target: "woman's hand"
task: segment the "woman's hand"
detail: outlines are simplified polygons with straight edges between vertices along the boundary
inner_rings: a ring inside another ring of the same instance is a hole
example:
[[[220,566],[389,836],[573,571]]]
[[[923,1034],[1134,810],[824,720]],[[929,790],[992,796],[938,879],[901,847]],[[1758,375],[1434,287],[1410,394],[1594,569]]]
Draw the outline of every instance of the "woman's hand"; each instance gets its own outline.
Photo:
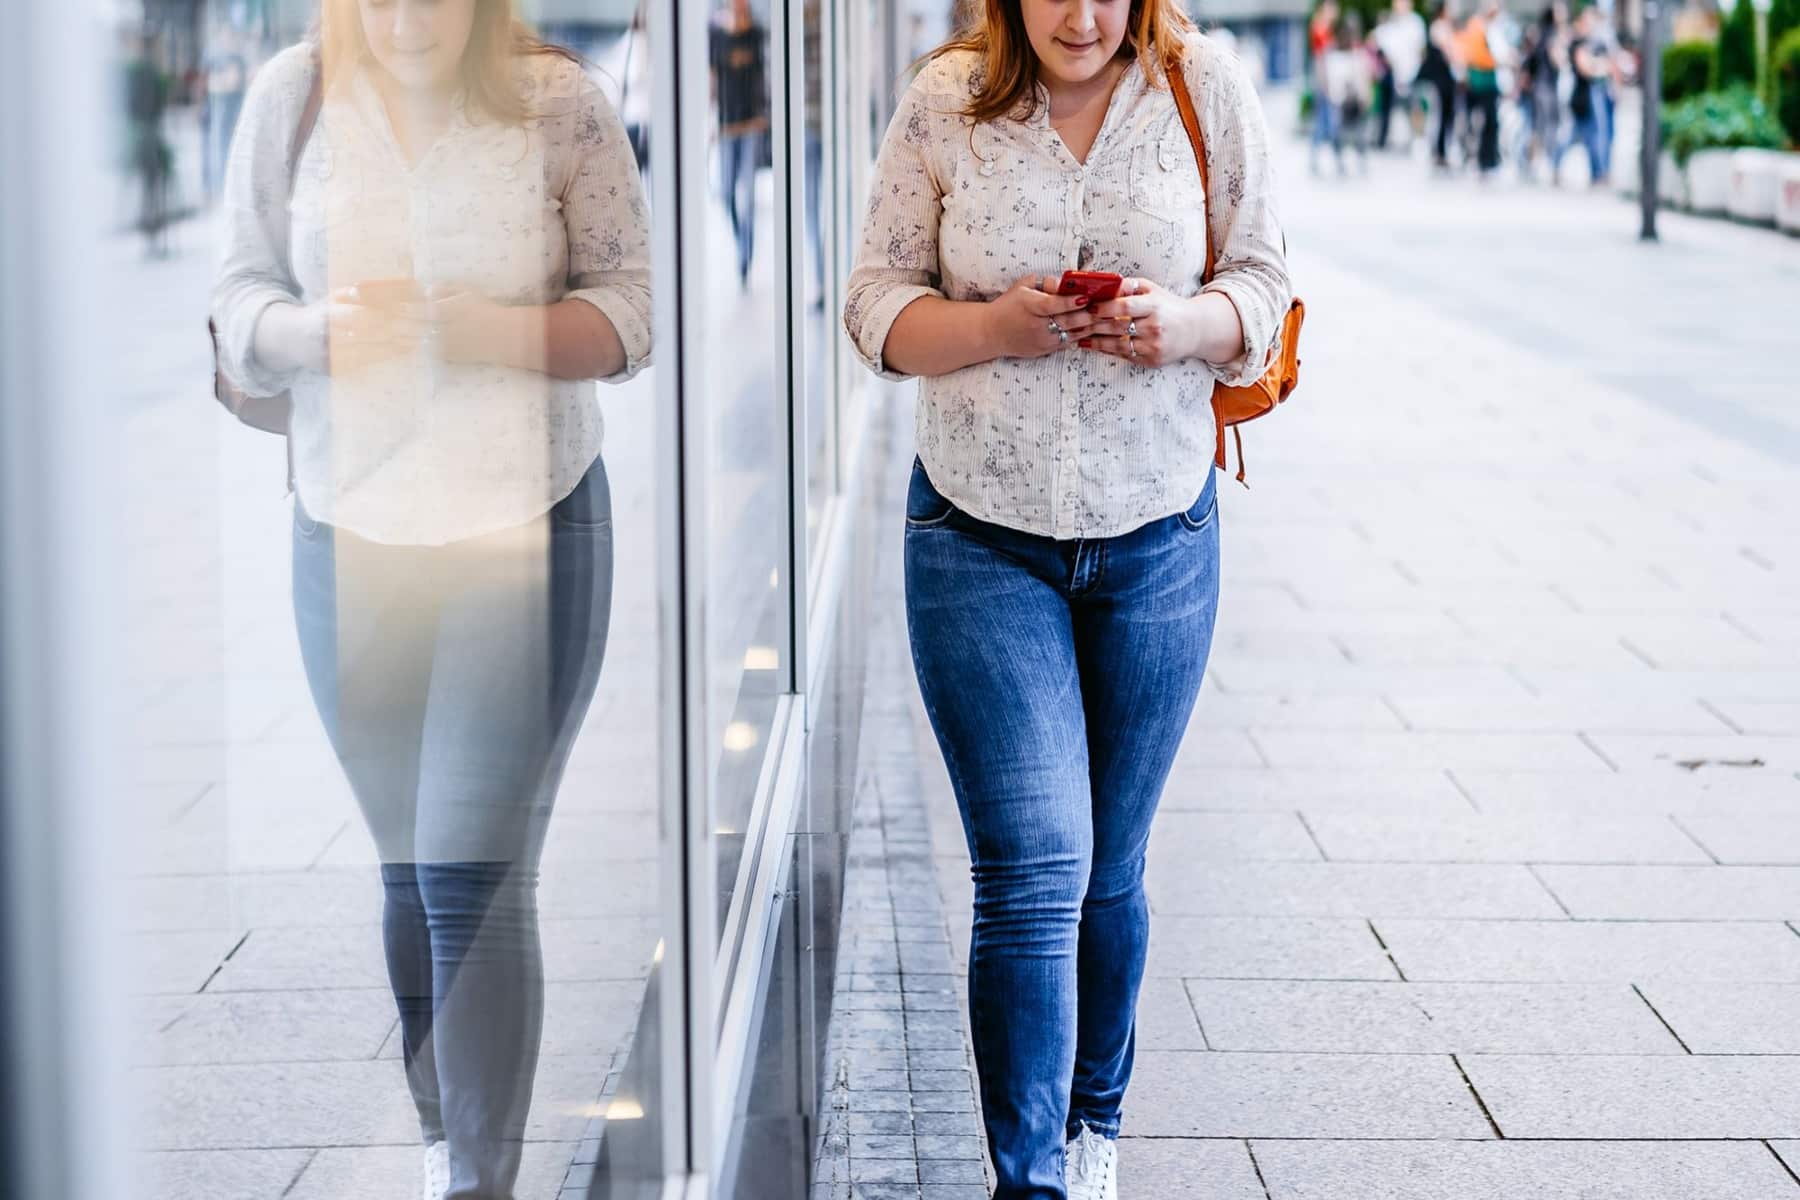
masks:
[[[463,364],[506,362],[511,356],[502,348],[502,342],[510,340],[517,313],[511,307],[494,302],[478,291],[461,285],[434,285],[427,291],[419,311],[435,353],[445,362]]]
[[[425,323],[405,304],[371,303],[354,285],[333,290],[325,299],[310,306],[306,310],[321,357],[318,369],[334,375],[353,374],[374,365],[414,353],[426,338]]]
[[[1193,299],[1184,298],[1151,281],[1138,278],[1125,279],[1118,299],[1100,302],[1093,307],[1093,326],[1080,342],[1081,348],[1117,356],[1136,366],[1157,367],[1198,355],[1206,343],[1203,312]]]
[[[1089,301],[1083,296],[1062,296],[1053,294],[1061,276],[1027,276],[987,304],[986,310],[988,342],[995,350],[993,357],[1032,358],[1046,356],[1072,346],[1094,324],[1094,318],[1087,310]],[[1056,326],[1066,332],[1067,338],[1058,335]]]

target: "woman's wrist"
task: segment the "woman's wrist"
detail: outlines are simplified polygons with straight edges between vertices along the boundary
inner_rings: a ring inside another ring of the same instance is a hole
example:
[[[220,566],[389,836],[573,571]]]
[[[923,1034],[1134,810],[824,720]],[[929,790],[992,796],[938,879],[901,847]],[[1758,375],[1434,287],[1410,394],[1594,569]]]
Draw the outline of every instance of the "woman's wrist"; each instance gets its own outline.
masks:
[[[321,304],[305,305],[292,301],[278,301],[268,305],[258,319],[253,338],[255,357],[267,368],[276,372],[306,370],[323,373],[327,370],[329,357],[325,306]]]

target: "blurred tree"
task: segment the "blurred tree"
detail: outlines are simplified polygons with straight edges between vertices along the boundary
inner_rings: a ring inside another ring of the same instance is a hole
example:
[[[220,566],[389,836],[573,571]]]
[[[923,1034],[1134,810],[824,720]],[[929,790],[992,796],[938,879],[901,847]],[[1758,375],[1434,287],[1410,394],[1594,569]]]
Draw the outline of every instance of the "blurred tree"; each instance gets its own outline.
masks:
[[[1790,142],[1800,148],[1800,26],[1788,30],[1777,43],[1772,55],[1772,71],[1777,91],[1777,116]]]
[[[1714,42],[1693,40],[1672,43],[1662,51],[1661,93],[1664,101],[1671,103],[1705,91],[1712,85],[1717,71],[1717,48]]]

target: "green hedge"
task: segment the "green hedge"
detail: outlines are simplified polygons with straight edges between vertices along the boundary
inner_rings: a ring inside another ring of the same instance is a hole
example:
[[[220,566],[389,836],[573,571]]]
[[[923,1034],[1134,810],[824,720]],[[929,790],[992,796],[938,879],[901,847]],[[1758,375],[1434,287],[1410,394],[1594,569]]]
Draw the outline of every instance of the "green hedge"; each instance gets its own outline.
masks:
[[[1800,147],[1800,28],[1793,28],[1785,34],[1772,52],[1772,68],[1776,91],[1776,116],[1791,142]]]
[[[1689,40],[1668,45],[1662,52],[1661,75],[1661,90],[1664,103],[1673,103],[1704,92],[1713,86],[1717,67],[1717,48],[1711,40]]]
[[[1755,55],[1754,14],[1752,0],[1738,0],[1722,20],[1717,47],[1717,71],[1713,86],[1723,88],[1740,83],[1755,86]]]
[[[1683,167],[1695,152],[1710,149],[1739,148],[1783,149],[1787,142],[1783,129],[1750,88],[1740,84],[1721,91],[1704,93],[1673,105],[1664,111],[1662,122],[1662,142]]]

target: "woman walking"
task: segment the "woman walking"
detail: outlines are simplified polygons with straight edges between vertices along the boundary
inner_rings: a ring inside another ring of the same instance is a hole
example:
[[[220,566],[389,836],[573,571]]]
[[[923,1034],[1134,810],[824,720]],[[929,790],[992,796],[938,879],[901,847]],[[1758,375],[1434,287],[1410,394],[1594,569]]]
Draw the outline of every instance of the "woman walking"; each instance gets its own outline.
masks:
[[[510,0],[325,0],[316,38],[278,54],[252,83],[225,178],[223,266],[212,298],[223,370],[252,395],[292,394],[293,592],[301,652],[316,706],[381,857],[384,953],[400,1021],[405,1069],[425,1144],[426,1200],[509,1200],[513,1193],[542,1030],[543,980],[536,901],[537,866],[561,771],[597,683],[609,622],[613,543],[594,379],[625,380],[645,364],[651,347],[646,216],[629,140],[611,107],[573,58],[538,41],[516,22]],[[305,146],[290,174],[295,137]]]
[[[1196,31],[1173,0],[988,0],[980,21],[932,56],[906,93],[883,142],[843,321],[862,359],[885,378],[923,377],[905,531],[906,604],[915,672],[958,799],[976,884],[969,1009],[997,1200],[1111,1200],[1116,1195],[1114,1146],[1133,1060],[1135,1009],[1149,933],[1142,874],[1153,815],[1202,681],[1220,587],[1211,388],[1259,378],[1290,298],[1262,110],[1242,62]],[[1068,267],[1121,274],[1121,298],[1091,302],[1058,293]],[[1186,86],[1199,115],[1212,180],[1208,198],[1170,88]],[[1217,274],[1202,287],[1209,237],[1217,253]]]
[[[1433,7],[1420,79],[1430,83],[1435,92],[1436,125],[1432,156],[1433,166],[1440,171],[1447,170],[1449,165],[1448,151],[1457,120],[1457,96],[1461,69],[1458,57],[1456,30],[1447,5],[1441,0]]]

